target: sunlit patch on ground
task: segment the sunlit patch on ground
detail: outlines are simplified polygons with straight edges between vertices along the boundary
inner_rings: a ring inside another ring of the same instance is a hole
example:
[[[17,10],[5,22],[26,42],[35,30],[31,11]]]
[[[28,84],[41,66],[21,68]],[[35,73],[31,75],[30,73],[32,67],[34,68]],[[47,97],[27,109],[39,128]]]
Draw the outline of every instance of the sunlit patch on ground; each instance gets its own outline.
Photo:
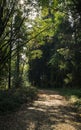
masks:
[[[65,123],[61,123],[57,125],[54,127],[55,130],[76,130],[72,125],[66,124]],[[53,128],[53,127],[52,128]]]

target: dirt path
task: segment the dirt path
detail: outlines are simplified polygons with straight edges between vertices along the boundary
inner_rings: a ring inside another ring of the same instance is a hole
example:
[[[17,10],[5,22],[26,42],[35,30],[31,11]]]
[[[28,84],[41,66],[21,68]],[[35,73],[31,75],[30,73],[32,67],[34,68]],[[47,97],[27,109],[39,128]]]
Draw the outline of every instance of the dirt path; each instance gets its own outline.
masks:
[[[34,103],[28,107],[26,104],[24,105],[23,106],[19,111],[12,115],[8,115],[5,117],[0,117],[0,130],[81,130],[81,118],[80,113],[77,112],[75,108],[70,105],[68,105],[68,103],[63,96],[62,96],[57,92],[44,90],[40,90],[38,96],[39,96],[38,100],[34,101]]]

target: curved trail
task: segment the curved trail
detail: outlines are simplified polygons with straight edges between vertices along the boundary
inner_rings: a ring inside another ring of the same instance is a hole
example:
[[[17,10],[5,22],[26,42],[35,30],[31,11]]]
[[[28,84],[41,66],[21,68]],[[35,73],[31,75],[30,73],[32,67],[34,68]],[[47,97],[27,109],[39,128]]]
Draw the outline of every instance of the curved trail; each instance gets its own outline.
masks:
[[[58,93],[58,92],[46,90],[39,90],[38,96],[39,96],[38,100],[35,100],[33,104],[28,107],[27,104],[23,105],[21,109],[13,115],[7,115],[4,119],[3,117],[1,118],[0,116],[0,130],[81,130],[81,117],[79,113],[77,113],[76,109],[70,105],[68,103],[65,98]]]

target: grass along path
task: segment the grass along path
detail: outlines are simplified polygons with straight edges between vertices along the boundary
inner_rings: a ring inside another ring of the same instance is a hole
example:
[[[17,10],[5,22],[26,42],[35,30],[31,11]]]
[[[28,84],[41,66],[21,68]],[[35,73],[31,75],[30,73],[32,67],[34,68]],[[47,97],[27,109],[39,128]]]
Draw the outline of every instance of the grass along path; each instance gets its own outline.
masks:
[[[38,95],[39,98],[33,102],[34,103],[28,106],[29,105],[25,104],[23,105],[18,112],[11,114],[9,114],[5,116],[0,116],[0,130],[81,130],[81,116],[80,112],[77,111],[75,107],[69,104],[65,97],[60,95],[57,91],[45,90],[39,90]]]

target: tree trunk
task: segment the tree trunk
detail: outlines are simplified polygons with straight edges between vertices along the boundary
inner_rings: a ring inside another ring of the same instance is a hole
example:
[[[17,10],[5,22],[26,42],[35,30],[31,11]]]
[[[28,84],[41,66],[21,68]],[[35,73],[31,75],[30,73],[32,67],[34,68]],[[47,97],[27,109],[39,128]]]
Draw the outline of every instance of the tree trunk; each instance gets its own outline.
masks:
[[[20,67],[19,63],[20,65],[20,60],[19,47],[19,40],[17,44],[17,49],[16,53],[17,55],[16,68],[16,82],[15,87],[19,87],[20,85],[19,81],[20,79]]]
[[[12,48],[12,22],[11,24],[11,29],[10,40],[9,53],[9,70],[8,83],[8,89],[12,88],[11,87],[11,60]]]

